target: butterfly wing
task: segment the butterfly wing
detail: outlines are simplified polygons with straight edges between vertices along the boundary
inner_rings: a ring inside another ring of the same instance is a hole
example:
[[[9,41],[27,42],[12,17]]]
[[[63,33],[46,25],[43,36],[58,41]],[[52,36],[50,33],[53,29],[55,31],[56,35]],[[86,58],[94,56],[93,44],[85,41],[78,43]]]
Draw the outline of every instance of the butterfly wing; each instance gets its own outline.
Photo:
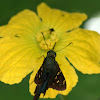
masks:
[[[48,88],[51,88],[61,91],[66,89],[66,82],[62,72],[59,67],[58,63],[55,61],[55,64],[57,71],[56,75],[52,81],[52,84],[50,81],[48,84]],[[50,83],[50,84],[49,85],[49,83]]]
[[[43,80],[43,71],[45,60],[44,58],[44,61],[42,65],[36,75],[34,81],[36,84],[41,85]]]
[[[50,78],[50,81],[48,83],[48,88],[51,88],[61,91],[66,89],[66,82],[62,72],[59,67],[58,63],[55,61],[55,66],[53,67],[56,67],[57,71],[57,72],[53,79],[51,80]],[[45,60],[44,58],[44,61],[42,65],[36,75],[34,81],[37,85],[41,85],[43,82],[43,71]],[[51,77],[52,77],[52,76],[51,75]]]

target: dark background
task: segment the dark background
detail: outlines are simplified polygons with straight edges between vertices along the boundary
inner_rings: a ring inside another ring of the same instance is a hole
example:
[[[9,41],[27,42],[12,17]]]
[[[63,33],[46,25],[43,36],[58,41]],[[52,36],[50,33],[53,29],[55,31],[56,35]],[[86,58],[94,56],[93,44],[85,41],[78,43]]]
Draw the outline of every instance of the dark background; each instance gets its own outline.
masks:
[[[96,13],[98,13],[100,10],[100,0],[0,0],[0,26],[6,24],[12,16],[16,14],[20,11],[27,8],[28,9],[32,9],[30,10],[36,11],[36,9],[37,5],[44,1],[45,2],[50,6],[54,8],[55,8],[70,12],[84,12],[88,15],[88,19],[89,18]],[[79,77],[79,81],[76,86],[72,90],[69,94],[70,95],[64,96],[58,95],[57,98],[53,99],[54,100],[100,100],[100,74],[96,75],[85,75],[80,72],[76,71]],[[28,75],[22,82],[16,85],[8,85],[1,82],[0,83],[0,100],[33,100],[33,96],[29,93],[29,79],[30,75]],[[42,98],[41,100],[43,100]],[[46,98],[45,100],[47,100]],[[49,98],[48,100],[50,100]]]

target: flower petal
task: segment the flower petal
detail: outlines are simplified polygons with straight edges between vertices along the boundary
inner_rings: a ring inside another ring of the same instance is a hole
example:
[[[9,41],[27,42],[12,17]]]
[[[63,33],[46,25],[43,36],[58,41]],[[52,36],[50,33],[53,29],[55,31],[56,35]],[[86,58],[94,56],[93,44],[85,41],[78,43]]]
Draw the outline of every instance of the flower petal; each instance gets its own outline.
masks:
[[[51,28],[54,28],[58,33],[61,32],[65,32],[73,29],[79,27],[82,23],[87,17],[84,13],[70,13],[55,9],[52,9],[45,4],[46,3],[42,3],[38,6],[37,10],[38,12],[38,14],[42,20],[46,27],[47,26]]]
[[[63,48],[65,49],[62,50],[58,52],[60,53],[67,57],[70,62],[80,71],[85,74],[87,74],[100,73],[100,35],[97,33],[93,31],[84,30],[80,29],[77,29],[73,31],[62,35],[63,40],[59,41],[59,42],[56,46],[55,50],[58,50],[60,47],[60,49]],[[70,45],[66,47],[67,43],[68,45],[69,43],[73,43],[71,44]],[[64,48],[65,47],[67,48]]]
[[[24,10],[20,12],[16,15],[11,18],[8,24],[12,27],[16,29],[16,30],[19,29],[23,31],[27,31],[26,32],[28,35],[30,34],[34,35],[35,34],[39,31],[40,25],[40,21],[39,17],[32,11],[27,9],[25,10]],[[23,34],[26,35],[25,33]]]
[[[62,59],[60,54],[59,57],[58,55],[56,59],[62,72],[63,72],[64,78],[65,76],[67,86],[66,90],[62,91],[58,91],[51,88],[49,88],[46,92],[45,96],[43,97],[43,94],[40,95],[40,98],[54,98],[60,93],[60,94],[67,95],[72,89],[76,84],[78,80],[78,78],[74,69],[64,57],[62,57]],[[42,60],[38,62],[38,65],[31,75],[30,80],[29,84],[30,82],[30,91],[33,96],[34,94],[35,89],[36,87],[36,83],[35,85],[34,80],[35,76],[43,62],[43,60]]]
[[[13,28],[9,25],[6,26],[4,26],[0,27],[0,80],[5,83],[11,84],[18,83],[28,74],[34,69],[36,63],[36,59],[42,55],[41,52],[42,52],[40,48],[39,48],[37,43],[34,37],[32,38],[31,39],[30,35],[26,37],[24,36],[26,35],[21,35],[28,31],[26,27],[26,31],[22,31],[22,34],[20,34],[20,28],[16,30],[17,29]],[[24,29],[24,26],[23,27]]]

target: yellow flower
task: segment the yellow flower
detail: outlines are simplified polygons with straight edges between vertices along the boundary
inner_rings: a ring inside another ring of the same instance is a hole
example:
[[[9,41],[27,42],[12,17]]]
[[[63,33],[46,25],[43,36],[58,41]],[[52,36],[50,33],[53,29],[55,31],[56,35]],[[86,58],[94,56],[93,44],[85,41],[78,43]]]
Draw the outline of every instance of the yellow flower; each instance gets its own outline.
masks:
[[[100,73],[100,35],[97,33],[93,31],[84,30],[78,27],[82,24],[82,22],[88,17],[83,13],[70,13],[55,9],[52,9],[45,4],[46,3],[42,3],[37,7],[37,11],[38,15],[37,16],[34,12],[27,9],[17,14],[16,16],[12,17],[8,24],[1,27],[0,28],[0,80],[5,83],[9,84],[13,84],[21,82],[23,78],[31,72],[32,72],[29,83],[30,83],[29,88],[32,95],[34,95],[34,90],[35,92],[36,85],[34,81],[35,76],[42,64],[44,59],[45,58],[40,56],[44,55],[46,57],[48,49],[52,49],[55,43],[56,43],[54,50],[55,51],[57,55],[56,58],[55,58],[65,78],[66,82],[66,89],[63,91],[58,91],[51,88],[48,89],[44,97],[45,98],[55,98],[57,94],[61,94],[66,95],[71,91],[78,81],[78,77],[75,71],[74,67],[78,70],[85,74],[95,74]],[[40,98],[43,98],[43,94],[41,94]],[[66,60],[66,56],[67,58],[69,60]],[[66,45],[71,44],[68,46]],[[45,41],[44,39],[45,36]]]

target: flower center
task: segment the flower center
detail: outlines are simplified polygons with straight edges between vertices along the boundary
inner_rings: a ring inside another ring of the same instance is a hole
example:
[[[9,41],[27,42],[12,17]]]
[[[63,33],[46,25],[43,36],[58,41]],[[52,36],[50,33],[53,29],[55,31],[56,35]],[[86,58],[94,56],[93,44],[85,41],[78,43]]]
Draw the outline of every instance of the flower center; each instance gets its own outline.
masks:
[[[36,36],[38,43],[39,41],[39,46],[43,49],[48,50],[53,48],[55,44],[58,40],[55,30],[52,28],[50,29],[41,29],[40,31]]]

